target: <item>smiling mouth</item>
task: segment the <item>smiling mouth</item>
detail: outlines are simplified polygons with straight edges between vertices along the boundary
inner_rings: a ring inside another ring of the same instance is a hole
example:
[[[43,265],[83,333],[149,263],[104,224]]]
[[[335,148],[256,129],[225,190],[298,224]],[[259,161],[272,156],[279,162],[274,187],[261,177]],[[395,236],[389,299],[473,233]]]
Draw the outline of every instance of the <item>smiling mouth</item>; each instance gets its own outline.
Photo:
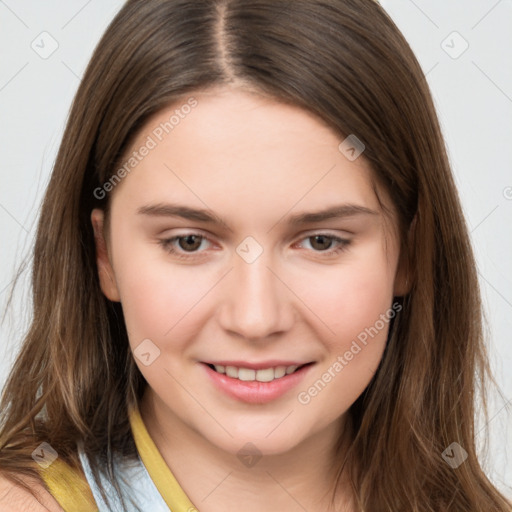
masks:
[[[255,369],[231,366],[217,365],[206,363],[208,367],[218,373],[237,380],[248,382],[254,382],[254,381],[266,383],[281,379],[286,376],[294,373],[303,368],[314,363],[309,363],[301,365],[279,366],[255,370]]]

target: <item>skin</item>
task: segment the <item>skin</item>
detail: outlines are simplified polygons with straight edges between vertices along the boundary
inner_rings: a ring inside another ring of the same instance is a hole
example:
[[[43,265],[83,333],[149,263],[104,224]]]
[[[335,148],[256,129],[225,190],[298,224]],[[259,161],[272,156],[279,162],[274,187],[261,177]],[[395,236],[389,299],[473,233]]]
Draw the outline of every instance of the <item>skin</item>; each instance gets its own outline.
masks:
[[[55,499],[47,491],[42,484],[30,479],[25,478],[26,483],[29,484],[35,496],[32,495],[20,486],[15,484],[5,477],[0,475],[0,509],[4,512],[17,512],[21,511],[28,512],[64,512]]]
[[[222,88],[194,94],[198,104],[111,192],[111,212],[108,230],[102,210],[94,210],[90,216],[95,230],[99,278],[105,297],[122,303],[132,351],[147,338],[160,350],[160,355],[147,367],[136,356],[135,360],[149,385],[140,405],[142,417],[161,454],[194,504],[203,512],[244,509],[248,512],[270,509],[284,511],[327,510],[333,478],[334,446],[343,429],[347,411],[369,383],[379,364],[386,343],[387,323],[307,405],[297,401],[299,392],[307,391],[350,347],[354,339],[390,308],[394,297],[404,293],[394,221],[386,222],[372,187],[370,166],[363,155],[351,162],[337,149],[343,139],[309,112],[236,88]],[[250,404],[231,398],[213,386],[201,362],[225,359],[257,362],[274,359],[314,362],[300,384],[277,399],[265,404]],[[173,203],[212,210],[225,224],[216,225],[173,217],[143,215],[137,212],[141,207],[161,203]],[[295,213],[319,211],[338,204],[354,204],[375,211],[293,227],[285,221]],[[156,114],[139,133],[126,157],[142,146],[151,132],[187,100]],[[159,240],[192,233],[207,236],[197,249],[177,240],[171,245],[188,259],[180,259],[160,245]],[[247,236],[253,237],[264,252],[253,262],[248,264],[235,250]],[[236,453],[250,441],[263,457],[253,467],[245,467]],[[350,241],[339,253],[333,253],[340,245],[328,238],[319,244],[313,236],[320,233]],[[343,487],[347,511],[351,509],[349,492]],[[394,211],[385,194],[380,190],[381,199]]]

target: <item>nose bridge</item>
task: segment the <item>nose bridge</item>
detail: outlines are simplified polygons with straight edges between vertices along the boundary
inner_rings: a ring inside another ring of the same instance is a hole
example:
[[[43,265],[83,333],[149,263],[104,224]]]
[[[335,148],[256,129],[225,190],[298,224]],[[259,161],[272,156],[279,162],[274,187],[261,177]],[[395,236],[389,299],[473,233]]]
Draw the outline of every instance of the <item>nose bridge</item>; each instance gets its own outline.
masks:
[[[291,312],[287,297],[282,284],[268,267],[273,268],[271,254],[250,245],[250,240],[248,246],[241,243],[233,260],[233,270],[230,274],[229,284],[226,288],[223,300],[222,322],[225,329],[235,332],[249,339],[265,338],[274,332],[283,331],[290,327]],[[243,249],[249,247],[249,251],[244,253]]]

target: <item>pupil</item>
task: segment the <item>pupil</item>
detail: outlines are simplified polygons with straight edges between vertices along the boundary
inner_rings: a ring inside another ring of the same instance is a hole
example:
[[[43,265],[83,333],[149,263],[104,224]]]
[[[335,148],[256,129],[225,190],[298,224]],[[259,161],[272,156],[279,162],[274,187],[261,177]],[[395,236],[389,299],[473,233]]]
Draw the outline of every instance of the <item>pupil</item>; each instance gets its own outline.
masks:
[[[324,250],[329,248],[332,242],[329,237],[322,235],[319,235],[312,237],[314,241],[312,244],[313,247],[321,250],[323,249]],[[315,247],[316,243],[318,242],[320,243],[320,247]],[[322,246],[322,244],[326,244],[327,242],[327,246]]]
[[[187,250],[192,250],[197,249],[200,245],[201,241],[201,237],[194,235],[190,235],[185,237],[181,237],[179,240],[179,244],[182,249]]]

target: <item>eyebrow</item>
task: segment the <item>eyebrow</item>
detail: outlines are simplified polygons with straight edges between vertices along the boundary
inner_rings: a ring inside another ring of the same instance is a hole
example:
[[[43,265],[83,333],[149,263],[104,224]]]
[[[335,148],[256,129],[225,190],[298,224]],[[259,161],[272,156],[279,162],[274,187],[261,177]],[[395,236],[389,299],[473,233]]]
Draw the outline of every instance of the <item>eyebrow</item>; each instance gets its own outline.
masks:
[[[154,217],[179,217],[188,220],[208,223],[214,225],[221,225],[228,226],[228,224],[221,218],[208,209],[196,209],[182,205],[163,203],[141,206],[137,211],[138,214]],[[291,215],[284,222],[290,226],[299,226],[334,219],[338,219],[363,215],[378,215],[378,212],[361,205],[351,204],[339,204],[323,210],[311,212],[303,212]]]

